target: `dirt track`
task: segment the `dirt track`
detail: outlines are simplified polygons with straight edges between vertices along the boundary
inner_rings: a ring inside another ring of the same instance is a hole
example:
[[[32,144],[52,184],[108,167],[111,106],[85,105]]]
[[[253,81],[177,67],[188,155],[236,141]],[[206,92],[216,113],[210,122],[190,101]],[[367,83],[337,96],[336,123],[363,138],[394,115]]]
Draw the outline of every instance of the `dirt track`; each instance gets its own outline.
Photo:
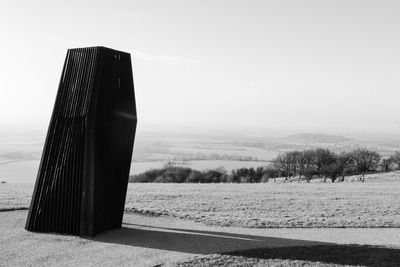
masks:
[[[7,212],[0,212],[0,265],[11,266],[42,265],[87,266],[153,266],[161,264],[171,264],[197,256],[218,253],[223,253],[260,248],[303,247],[322,245],[348,244],[379,245],[400,248],[400,229],[264,229],[252,229],[229,227],[214,227],[172,218],[144,216],[135,214],[125,214],[123,227],[100,235],[92,239],[87,239],[63,235],[30,233],[24,230],[24,226],[27,211],[11,211]]]

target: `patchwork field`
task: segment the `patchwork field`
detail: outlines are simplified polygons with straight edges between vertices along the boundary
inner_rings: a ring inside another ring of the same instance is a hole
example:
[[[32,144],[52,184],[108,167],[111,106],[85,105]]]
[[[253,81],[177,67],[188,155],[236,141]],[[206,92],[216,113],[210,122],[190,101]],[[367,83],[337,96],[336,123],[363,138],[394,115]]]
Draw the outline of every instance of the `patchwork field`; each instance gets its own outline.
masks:
[[[125,211],[155,216],[168,216],[203,223],[209,225],[257,228],[308,227],[400,227],[400,172],[390,173],[367,176],[365,183],[351,182],[354,177],[348,177],[346,182],[340,183],[324,183],[317,180],[310,184],[293,182],[285,184],[281,181],[258,184],[129,184]],[[33,188],[32,184],[7,184],[0,184],[0,210],[28,208]]]

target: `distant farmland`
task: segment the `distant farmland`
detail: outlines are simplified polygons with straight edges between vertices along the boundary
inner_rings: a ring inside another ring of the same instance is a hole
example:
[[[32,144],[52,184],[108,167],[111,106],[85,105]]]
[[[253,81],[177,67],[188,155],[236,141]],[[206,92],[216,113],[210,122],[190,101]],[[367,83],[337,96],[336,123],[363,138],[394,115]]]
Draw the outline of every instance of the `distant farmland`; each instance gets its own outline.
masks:
[[[0,181],[5,181],[9,183],[34,183],[35,181],[39,165],[39,160],[29,160],[27,161],[18,161],[5,164],[0,164]],[[234,169],[245,167],[255,167],[264,166],[268,164],[268,162],[262,161],[249,161],[227,160],[195,160],[191,161],[178,161],[174,163],[178,166],[190,167],[198,170],[215,169],[220,167],[224,167],[229,172]],[[130,174],[138,174],[150,169],[163,167],[168,161],[151,161],[149,162],[132,162],[131,167]]]

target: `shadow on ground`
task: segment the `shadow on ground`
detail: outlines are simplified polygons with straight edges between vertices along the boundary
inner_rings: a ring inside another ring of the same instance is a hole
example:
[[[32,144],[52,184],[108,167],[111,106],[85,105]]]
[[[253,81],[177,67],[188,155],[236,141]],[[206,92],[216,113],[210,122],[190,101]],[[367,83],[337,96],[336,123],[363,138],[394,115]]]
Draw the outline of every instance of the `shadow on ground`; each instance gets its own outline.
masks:
[[[313,262],[318,262],[343,265],[370,266],[400,266],[400,250],[375,246],[345,245],[333,244],[335,245],[326,245],[286,247],[262,249],[255,249],[243,251],[239,251],[224,253],[225,255],[238,256],[250,258],[265,259],[274,259],[297,260]]]
[[[219,232],[190,230],[184,229],[153,227],[135,224],[124,223],[124,227],[100,235],[90,240],[94,241],[118,244],[141,247],[205,255],[210,254],[218,254],[260,259],[272,259],[297,260],[335,264],[350,265],[377,266],[399,266],[400,262],[400,249],[373,246],[359,245],[343,245],[333,243],[281,238],[238,234]]]

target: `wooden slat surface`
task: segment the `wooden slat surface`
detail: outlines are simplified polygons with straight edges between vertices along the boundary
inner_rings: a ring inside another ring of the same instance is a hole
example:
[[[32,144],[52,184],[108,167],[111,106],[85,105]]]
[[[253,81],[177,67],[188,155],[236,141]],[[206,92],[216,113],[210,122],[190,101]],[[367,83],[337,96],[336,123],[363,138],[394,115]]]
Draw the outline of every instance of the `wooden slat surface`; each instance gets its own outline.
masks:
[[[26,225],[28,231],[65,233],[75,235],[93,235],[108,229],[121,226],[137,120],[130,54],[102,47],[69,49],[68,50],[48,131],[29,212]]]

